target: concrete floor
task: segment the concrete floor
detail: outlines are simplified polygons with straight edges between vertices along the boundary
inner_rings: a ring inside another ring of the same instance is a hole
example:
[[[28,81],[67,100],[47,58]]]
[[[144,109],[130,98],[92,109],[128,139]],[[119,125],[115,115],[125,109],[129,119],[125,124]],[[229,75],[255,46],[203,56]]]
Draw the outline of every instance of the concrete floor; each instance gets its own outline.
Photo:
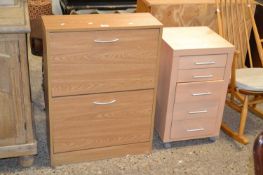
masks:
[[[222,132],[218,140],[214,144],[207,139],[195,140],[173,143],[171,149],[165,149],[159,138],[155,135],[152,155],[146,155],[128,156],[120,158],[115,158],[107,160],[95,161],[83,163],[61,166],[54,169],[49,166],[49,159],[46,138],[46,116],[44,109],[43,92],[41,87],[42,79],[41,72],[42,62],[41,58],[30,56],[30,70],[32,93],[34,112],[34,116],[36,124],[36,133],[38,141],[38,155],[36,156],[34,165],[30,168],[24,169],[18,166],[16,158],[6,159],[0,160],[0,174],[14,174],[18,175],[23,174],[31,175],[52,174],[63,174],[80,175],[84,174],[91,175],[118,175],[122,174],[129,175],[140,175],[144,174],[151,175],[169,175],[173,174],[180,175],[242,175],[253,174],[252,143],[244,146],[234,141]],[[249,115],[246,129],[246,133],[251,143],[259,132],[263,131],[263,121],[250,113]],[[224,114],[224,118],[229,123],[238,123],[238,114],[232,110],[226,107]]]

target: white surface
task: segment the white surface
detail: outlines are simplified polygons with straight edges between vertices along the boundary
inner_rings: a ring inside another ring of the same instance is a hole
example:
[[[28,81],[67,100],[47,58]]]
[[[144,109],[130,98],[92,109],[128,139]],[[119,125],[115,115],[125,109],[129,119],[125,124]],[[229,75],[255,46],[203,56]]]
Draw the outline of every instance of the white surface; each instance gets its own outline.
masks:
[[[59,0],[52,0],[52,12],[54,15],[58,15],[62,14],[61,8],[59,2]],[[3,0],[0,0],[1,1]]]
[[[237,86],[240,90],[241,89],[253,91],[263,91],[263,68],[246,68],[242,69],[237,69],[236,72],[236,78]]]
[[[14,5],[15,1],[16,0],[0,0],[0,5]]]
[[[163,28],[163,40],[169,45],[170,45],[173,50],[185,50],[200,49],[221,48],[225,48],[234,47],[234,46],[208,27],[203,26],[201,27],[167,27]]]

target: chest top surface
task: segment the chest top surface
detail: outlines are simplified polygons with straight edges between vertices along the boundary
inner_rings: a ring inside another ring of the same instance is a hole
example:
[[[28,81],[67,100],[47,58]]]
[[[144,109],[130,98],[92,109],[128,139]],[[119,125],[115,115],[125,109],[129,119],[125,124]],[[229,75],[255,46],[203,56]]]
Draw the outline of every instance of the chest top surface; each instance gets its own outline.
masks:
[[[163,29],[163,39],[172,49],[176,51],[185,50],[191,50],[210,49],[229,49],[233,50],[234,46],[219,35],[208,27],[168,27]]]
[[[50,32],[71,31],[76,31],[99,30],[104,30],[121,29],[125,29],[148,28],[159,28],[163,25],[149,13],[132,13],[130,14],[100,14],[82,15],[78,15],[44,16],[42,17],[44,25],[46,31]]]
[[[215,0],[196,0],[192,1],[188,0],[143,0],[145,3],[151,6],[154,5],[168,5],[183,4],[205,4],[203,3],[207,4],[211,4],[215,3]]]
[[[28,16],[28,12],[27,1],[25,0],[11,0],[9,1],[5,0],[0,3],[0,33],[20,33],[29,32],[30,30],[29,20]]]

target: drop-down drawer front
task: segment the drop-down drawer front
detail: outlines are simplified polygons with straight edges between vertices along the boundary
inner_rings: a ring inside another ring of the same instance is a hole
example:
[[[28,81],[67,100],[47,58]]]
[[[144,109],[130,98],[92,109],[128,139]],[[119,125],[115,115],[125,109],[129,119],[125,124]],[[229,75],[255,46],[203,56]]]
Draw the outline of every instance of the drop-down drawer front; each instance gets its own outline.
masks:
[[[149,142],[151,138],[152,119],[154,91],[152,90],[144,90],[140,91],[134,91],[89,95],[65,97],[53,98],[52,100],[53,108],[52,106],[53,136],[54,152],[59,153],[71,151],[83,150],[121,145],[144,142]]]
[[[157,60],[159,33],[158,29],[140,29],[135,30],[123,30],[101,31],[77,32],[55,33],[50,33],[50,56],[49,60],[50,68],[51,92],[53,97],[61,96],[85,94],[109,92],[144,89],[150,89],[155,87],[155,77],[157,69]]]

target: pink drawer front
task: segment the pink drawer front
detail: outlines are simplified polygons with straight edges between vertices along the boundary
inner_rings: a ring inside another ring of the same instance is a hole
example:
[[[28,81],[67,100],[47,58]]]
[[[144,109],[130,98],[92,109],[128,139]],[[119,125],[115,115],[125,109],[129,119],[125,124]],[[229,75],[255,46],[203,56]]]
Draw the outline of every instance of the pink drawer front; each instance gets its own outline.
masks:
[[[184,120],[189,120],[206,117],[209,118],[213,118],[217,117],[218,113],[219,101],[217,100],[212,100],[214,101],[209,101],[191,102],[175,103],[174,106],[173,116],[173,120],[179,120],[177,121]]]
[[[183,56],[179,58],[179,69],[194,69],[203,68],[220,67],[225,67],[227,59],[227,55],[223,54],[221,55],[201,55],[187,56]]]
[[[222,93],[224,92],[224,81],[222,80],[218,81],[199,82],[185,83],[178,83],[176,90],[175,103],[183,103],[183,102],[187,103],[196,102],[201,103],[199,102],[206,103],[210,103],[208,102],[215,100],[219,100],[223,95],[227,95]]]
[[[195,69],[183,70],[179,70],[178,77],[178,82],[191,82],[206,81],[219,80],[223,80],[224,76],[224,73],[225,69],[223,68],[209,68],[205,69]]]
[[[204,137],[215,136],[218,132],[219,128],[216,128],[216,126],[217,118],[211,118],[208,117],[204,118],[188,120],[184,120],[180,121],[174,120],[172,124],[171,133],[171,139],[176,140],[182,140],[200,138]]]

